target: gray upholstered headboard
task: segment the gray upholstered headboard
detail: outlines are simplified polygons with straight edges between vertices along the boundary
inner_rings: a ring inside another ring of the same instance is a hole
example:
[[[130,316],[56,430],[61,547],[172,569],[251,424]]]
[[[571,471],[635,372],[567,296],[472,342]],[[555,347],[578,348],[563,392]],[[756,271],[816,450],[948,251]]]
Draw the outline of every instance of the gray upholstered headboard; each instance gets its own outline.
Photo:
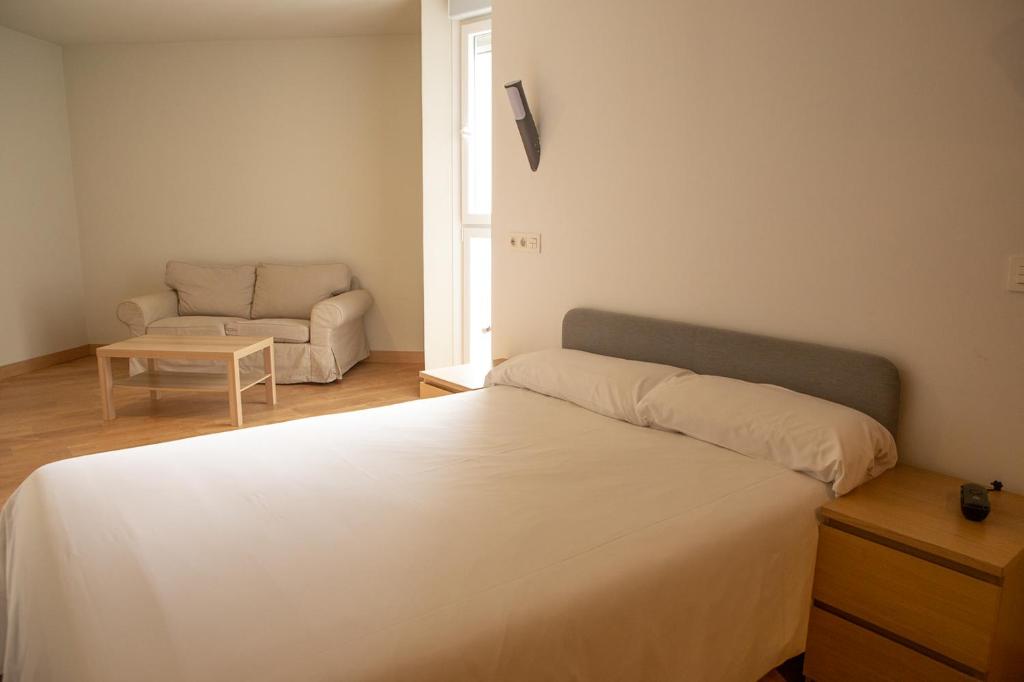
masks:
[[[752,382],[773,384],[849,406],[873,417],[895,435],[899,416],[900,380],[898,370],[889,360],[875,355],[833,347],[651,318],[589,309],[577,308],[566,313],[562,326],[562,347],[611,356],[683,367],[698,373],[730,377]]]

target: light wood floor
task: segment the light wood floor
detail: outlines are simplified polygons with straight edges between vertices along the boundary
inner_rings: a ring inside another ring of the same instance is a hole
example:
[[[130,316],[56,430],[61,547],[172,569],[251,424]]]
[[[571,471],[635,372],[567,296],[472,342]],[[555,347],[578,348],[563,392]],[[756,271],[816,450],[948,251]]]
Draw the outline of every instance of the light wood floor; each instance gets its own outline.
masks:
[[[30,473],[43,464],[70,457],[229,430],[227,395],[208,393],[167,393],[154,403],[144,391],[114,389],[117,418],[111,422],[102,421],[96,358],[89,357],[0,381],[0,506]],[[346,373],[341,382],[324,385],[307,384],[278,386],[278,406],[270,408],[263,403],[263,389],[252,389],[242,394],[246,427],[330,413],[342,412],[412,400],[418,397],[418,366],[414,364],[363,363]],[[114,376],[127,376],[127,362],[114,360]]]

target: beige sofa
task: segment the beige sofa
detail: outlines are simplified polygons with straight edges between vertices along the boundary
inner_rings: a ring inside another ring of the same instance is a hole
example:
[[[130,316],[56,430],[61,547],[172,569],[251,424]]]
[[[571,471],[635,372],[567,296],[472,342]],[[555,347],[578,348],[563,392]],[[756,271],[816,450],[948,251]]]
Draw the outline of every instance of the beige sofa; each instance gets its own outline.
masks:
[[[349,268],[342,264],[318,265],[283,265],[205,266],[172,261],[167,263],[165,277],[169,290],[124,301],[118,305],[117,316],[128,327],[131,337],[149,334],[239,336],[273,336],[277,383],[332,382],[369,354],[363,319],[373,300],[363,289],[351,289],[352,280]],[[160,361],[157,367],[162,371],[209,371],[217,369],[202,362]],[[243,360],[242,367],[261,365],[261,358],[254,356]],[[131,372],[135,374],[145,370],[143,362],[132,360]]]

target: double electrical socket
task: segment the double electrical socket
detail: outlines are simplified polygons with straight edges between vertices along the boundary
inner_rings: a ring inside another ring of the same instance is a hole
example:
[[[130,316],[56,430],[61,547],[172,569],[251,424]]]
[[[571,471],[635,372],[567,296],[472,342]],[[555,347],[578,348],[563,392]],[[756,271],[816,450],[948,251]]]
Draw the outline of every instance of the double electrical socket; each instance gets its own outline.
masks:
[[[533,253],[539,253],[541,249],[541,235],[537,233],[513,232],[508,235],[508,243],[511,249],[518,251]]]

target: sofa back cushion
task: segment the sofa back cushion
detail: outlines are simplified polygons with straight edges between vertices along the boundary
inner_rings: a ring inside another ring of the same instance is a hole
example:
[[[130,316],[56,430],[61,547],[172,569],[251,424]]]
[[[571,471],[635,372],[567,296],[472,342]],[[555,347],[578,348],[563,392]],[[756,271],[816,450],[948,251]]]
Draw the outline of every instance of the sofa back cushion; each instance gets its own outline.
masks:
[[[252,317],[256,319],[273,318],[310,319],[312,309],[315,304],[332,296],[348,291],[351,285],[351,272],[345,264],[298,265],[259,264],[256,270],[256,280],[252,311]]]
[[[178,314],[182,316],[191,315],[225,316],[229,317],[250,318],[255,282],[255,267],[251,265],[235,266],[206,266],[172,261],[167,263],[165,275],[166,284],[178,292]]]

